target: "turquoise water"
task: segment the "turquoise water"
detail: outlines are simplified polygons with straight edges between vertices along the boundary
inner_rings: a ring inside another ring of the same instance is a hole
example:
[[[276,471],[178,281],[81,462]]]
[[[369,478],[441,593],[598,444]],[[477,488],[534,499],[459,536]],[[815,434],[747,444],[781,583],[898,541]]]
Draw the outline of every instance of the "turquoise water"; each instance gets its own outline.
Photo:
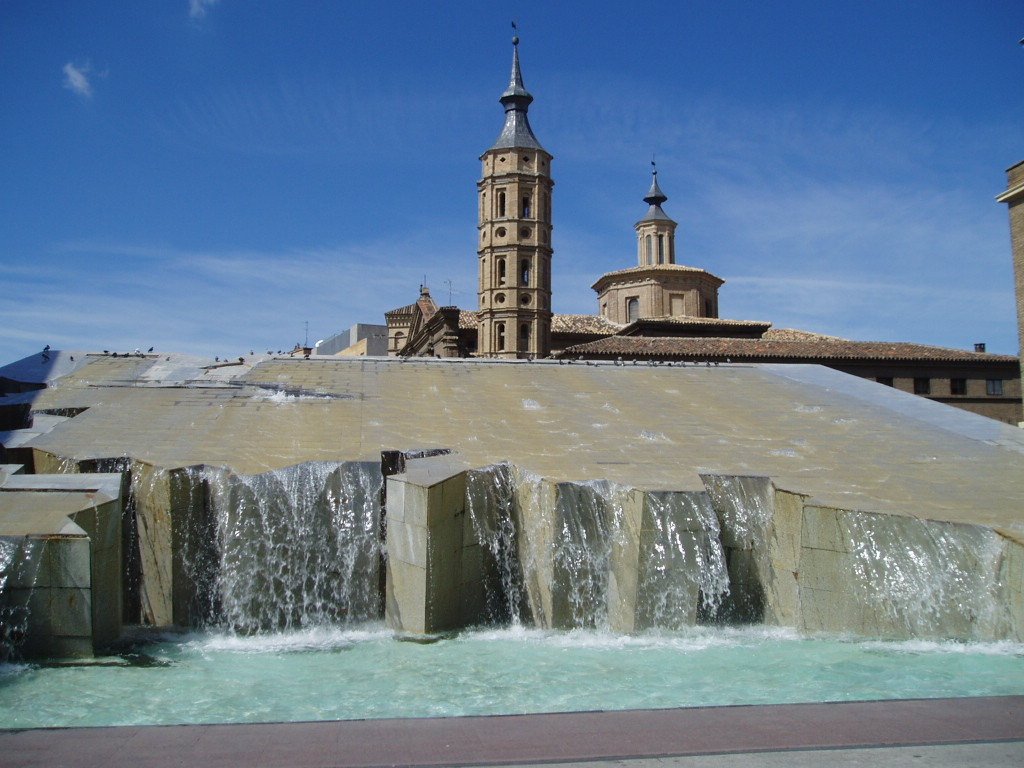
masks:
[[[588,631],[561,632],[518,629],[469,631],[429,644],[401,641],[377,624],[354,629],[309,631],[243,638],[217,632],[176,636],[139,648],[144,663],[126,664],[117,658],[102,660],[116,666],[0,666],[0,727],[83,726],[409,717],[899,698],[1024,694],[1024,645],[1009,643],[880,642],[835,638],[804,638],[790,632],[759,627],[730,629],[695,628],[681,632],[620,636]]]

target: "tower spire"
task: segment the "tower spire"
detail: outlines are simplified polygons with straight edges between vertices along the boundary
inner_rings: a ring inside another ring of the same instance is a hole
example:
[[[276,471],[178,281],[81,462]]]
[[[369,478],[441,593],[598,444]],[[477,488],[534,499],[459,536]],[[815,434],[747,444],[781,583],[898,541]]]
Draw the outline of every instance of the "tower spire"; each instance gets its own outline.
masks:
[[[652,179],[650,188],[643,199],[649,206],[647,213],[635,226],[638,236],[638,262],[640,266],[649,266],[675,263],[675,232],[677,224],[660,207],[668,198],[662,191],[658,183],[658,170],[652,157]]]
[[[658,184],[657,178],[658,174],[655,161],[652,159],[651,163],[652,167],[652,181],[651,186],[647,194],[642,200],[660,211],[660,205],[669,199],[661,190]],[[647,216],[649,216],[655,211],[649,211]]]
[[[542,149],[529,124],[527,113],[533,97],[525,88],[521,71],[518,52],[519,39],[515,22],[513,22],[513,60],[509,85],[500,97],[500,101],[506,112],[505,124],[499,138],[491,149],[508,148],[519,148]]]

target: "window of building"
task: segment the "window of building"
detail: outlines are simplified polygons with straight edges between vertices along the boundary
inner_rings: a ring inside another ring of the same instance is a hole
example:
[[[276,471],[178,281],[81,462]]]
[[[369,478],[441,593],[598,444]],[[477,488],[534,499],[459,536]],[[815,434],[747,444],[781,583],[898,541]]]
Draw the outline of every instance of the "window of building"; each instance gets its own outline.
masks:
[[[681,316],[685,314],[685,298],[683,294],[670,294],[670,315],[675,316]]]
[[[714,309],[713,301],[709,299],[705,299],[704,303],[705,317],[712,318],[715,316]]]
[[[930,379],[922,377],[914,377],[913,388],[914,394],[923,395],[930,394]]]
[[[530,263],[529,259],[524,259],[521,261],[520,280],[520,284],[524,286],[529,286],[531,274]]]
[[[498,199],[497,197],[498,206],[497,217],[506,217],[506,194],[504,190],[499,190],[498,193]]]
[[[626,306],[627,322],[633,322],[638,320],[639,312],[639,301],[637,297],[631,297],[626,300]]]
[[[960,378],[950,378],[950,391],[951,395],[966,395],[967,391],[967,384],[966,379]]]
[[[546,221],[550,221],[551,219],[550,199],[547,193],[543,193],[543,208],[544,216]]]
[[[607,302],[603,302],[601,306],[601,315],[605,317],[607,317]]]
[[[986,394],[992,396],[1003,396],[1003,380],[999,379],[988,379],[986,382]]]
[[[498,227],[495,231],[496,236],[499,237],[505,237],[507,233],[505,228],[503,227]]]
[[[893,377],[889,376],[880,376],[876,378],[877,383],[887,386],[892,387],[894,386],[894,381]]]
[[[505,351],[505,323],[496,323],[496,347],[498,351]]]
[[[498,285],[506,285],[506,262],[504,258],[499,258],[497,261],[497,267]]]
[[[529,348],[530,336],[530,326],[527,322],[520,325],[520,350],[524,351]]]
[[[529,195],[522,197],[522,218],[531,218],[532,212],[531,197]]]
[[[657,246],[658,264],[664,264],[664,235],[660,234],[657,237]]]
[[[651,235],[646,235],[645,240],[645,264],[649,265],[653,263],[653,250],[652,239]]]

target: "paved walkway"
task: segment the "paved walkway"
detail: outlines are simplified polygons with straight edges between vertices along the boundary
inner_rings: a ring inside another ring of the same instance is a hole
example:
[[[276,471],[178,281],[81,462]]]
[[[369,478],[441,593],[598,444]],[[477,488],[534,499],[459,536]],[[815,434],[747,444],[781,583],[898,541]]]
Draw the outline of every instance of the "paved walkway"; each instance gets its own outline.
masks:
[[[722,768],[726,766],[979,765],[1024,766],[1024,696],[675,709],[480,717],[400,719],[329,722],[21,730],[0,731],[0,766],[161,767],[165,766],[332,768],[375,766],[602,765]]]

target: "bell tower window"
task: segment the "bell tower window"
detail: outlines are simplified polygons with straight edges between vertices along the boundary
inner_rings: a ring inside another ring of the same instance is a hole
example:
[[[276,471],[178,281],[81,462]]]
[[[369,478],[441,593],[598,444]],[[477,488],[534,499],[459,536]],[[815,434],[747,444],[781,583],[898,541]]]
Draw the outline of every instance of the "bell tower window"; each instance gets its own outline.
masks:
[[[498,351],[505,351],[505,323],[496,323],[496,346]]]
[[[530,261],[527,259],[522,259],[521,266],[520,283],[524,286],[529,286],[530,282]]]
[[[531,196],[527,195],[522,198],[522,218],[532,218],[532,213]]]
[[[506,216],[506,194],[504,190],[498,190],[498,197],[497,201],[498,205],[497,215],[500,219]]]
[[[525,351],[529,348],[530,332],[530,326],[527,322],[520,325],[520,351]]]
[[[658,260],[658,264],[662,264],[665,262],[664,255],[664,234],[658,234],[657,239]]]
[[[506,285],[506,260],[503,258],[499,258],[497,261],[498,285]]]
[[[645,264],[649,265],[653,264],[653,253],[652,236],[648,234],[645,237]]]

